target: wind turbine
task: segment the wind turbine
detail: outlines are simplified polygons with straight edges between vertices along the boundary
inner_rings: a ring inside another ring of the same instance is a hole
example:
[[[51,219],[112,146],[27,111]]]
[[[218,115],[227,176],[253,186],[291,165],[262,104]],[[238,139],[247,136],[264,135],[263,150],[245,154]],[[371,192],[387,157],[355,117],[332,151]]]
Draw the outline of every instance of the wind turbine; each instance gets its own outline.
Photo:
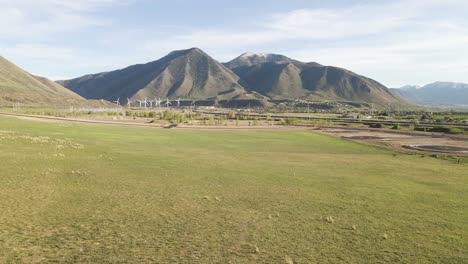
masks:
[[[173,104],[169,101],[168,97],[166,100],[166,101],[165,105],[166,103],[166,108],[169,108],[169,105]]]
[[[146,111],[148,101],[146,96],[144,101],[143,101],[145,105],[145,109]]]
[[[127,99],[127,107],[131,107],[131,105],[132,101],[128,98]]]
[[[120,97],[115,101],[113,101],[114,103],[120,106]]]
[[[176,100],[177,104],[177,108],[181,107],[180,106],[180,102],[181,98],[180,97]]]
[[[139,103],[139,107],[142,108],[142,104],[145,102],[142,100],[137,100]]]
[[[161,104],[163,101],[159,98],[156,100],[158,105],[159,110],[161,110]]]
[[[154,102],[155,108],[158,107],[158,101],[156,97],[154,97]]]
[[[155,100],[150,100],[148,101],[150,105],[150,108],[154,107],[153,106],[153,102],[154,104]]]

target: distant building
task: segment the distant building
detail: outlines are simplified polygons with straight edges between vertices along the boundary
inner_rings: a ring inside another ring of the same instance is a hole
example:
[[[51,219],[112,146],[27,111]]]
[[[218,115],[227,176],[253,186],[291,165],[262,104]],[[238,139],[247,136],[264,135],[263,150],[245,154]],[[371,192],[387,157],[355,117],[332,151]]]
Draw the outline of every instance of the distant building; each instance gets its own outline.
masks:
[[[357,113],[349,113],[347,115],[346,113],[343,117],[345,118],[354,119],[359,119],[360,117],[361,116]]]

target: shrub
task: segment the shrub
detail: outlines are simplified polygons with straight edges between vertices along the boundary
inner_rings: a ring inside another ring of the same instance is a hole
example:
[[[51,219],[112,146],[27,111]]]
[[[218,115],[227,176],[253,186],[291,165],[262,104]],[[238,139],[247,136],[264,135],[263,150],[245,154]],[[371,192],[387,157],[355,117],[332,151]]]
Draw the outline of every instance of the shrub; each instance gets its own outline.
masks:
[[[253,125],[256,126],[259,124],[258,119],[259,118],[255,118],[253,121]]]
[[[286,125],[295,125],[299,124],[299,119],[295,118],[288,118],[284,120],[283,119],[283,123]]]
[[[435,132],[451,134],[464,134],[467,132],[462,129],[453,127],[433,127],[431,128],[417,128],[414,130],[420,131],[431,132]]]
[[[372,123],[374,124],[370,124],[369,127],[372,128],[383,128],[383,125],[379,123]]]

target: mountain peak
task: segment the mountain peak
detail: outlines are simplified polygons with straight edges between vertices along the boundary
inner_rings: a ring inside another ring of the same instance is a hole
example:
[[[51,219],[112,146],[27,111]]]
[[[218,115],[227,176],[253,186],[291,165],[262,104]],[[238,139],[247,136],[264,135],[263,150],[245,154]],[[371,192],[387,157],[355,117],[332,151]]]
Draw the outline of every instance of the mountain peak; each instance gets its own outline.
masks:
[[[163,98],[180,97],[184,99],[200,100],[213,99],[229,99],[246,92],[239,82],[239,77],[220,63],[198,48],[172,51],[166,56],[158,60],[144,64],[134,65],[123,69],[102,74],[81,77],[63,82],[65,86],[86,98],[113,100],[118,97],[136,99],[159,97]]]
[[[205,53],[202,49],[195,47],[193,47],[189,49],[186,51],[193,52],[201,53],[205,54]]]
[[[181,50],[176,50],[169,53],[168,56],[182,56],[190,54],[198,54],[207,55],[204,51],[198,48],[194,47],[193,48]]]
[[[265,63],[282,63],[293,62],[293,60],[285,56],[276,54],[260,53],[247,52],[230,61],[224,64],[229,68],[232,69],[240,67],[257,65]]]
[[[247,52],[243,54],[239,57],[243,58],[256,57],[254,56],[261,57],[266,57],[272,54],[261,53]]]

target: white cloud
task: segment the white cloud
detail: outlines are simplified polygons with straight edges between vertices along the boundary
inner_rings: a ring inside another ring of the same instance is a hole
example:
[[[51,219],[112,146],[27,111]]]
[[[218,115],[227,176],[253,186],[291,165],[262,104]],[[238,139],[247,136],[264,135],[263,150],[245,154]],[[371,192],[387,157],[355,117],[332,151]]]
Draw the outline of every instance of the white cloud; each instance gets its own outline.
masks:
[[[320,9],[301,9],[283,13],[274,14],[258,22],[250,28],[239,30],[213,29],[195,30],[163,39],[149,41],[145,47],[147,51],[157,53],[176,48],[185,48],[191,46],[197,46],[211,52],[218,58],[227,60],[235,50],[239,54],[247,50],[270,51],[272,46],[278,47],[276,51],[306,61],[316,61],[320,63],[345,67],[364,75],[369,75],[389,85],[412,83],[422,84],[436,79],[451,78],[455,81],[468,82],[468,76],[462,73],[464,69],[467,73],[466,62],[468,58],[468,20],[465,16],[468,12],[468,1],[456,0],[439,1],[435,0],[402,0],[400,1],[389,1],[384,4],[375,2],[347,7]]]
[[[93,26],[104,25],[108,24],[109,20],[97,17],[92,15],[93,11],[104,5],[115,4],[117,0],[79,0],[73,1],[51,0],[17,0],[13,1],[7,0],[0,0],[0,22],[0,39],[9,40],[20,40],[25,39],[29,42],[38,39],[45,39],[51,37],[52,34],[73,32]]]
[[[36,67],[38,73],[45,72],[62,75],[89,73],[94,71],[109,70],[135,63],[148,61],[165,55],[172,50],[199,46],[220,61],[226,61],[245,51],[270,52],[280,53],[305,61],[316,61],[323,64],[341,66],[378,80],[388,85],[421,84],[439,79],[467,82],[468,40],[468,0],[424,0],[368,1],[364,4],[348,5],[334,8],[298,9],[258,17],[246,25],[235,20],[231,25],[190,28],[176,26],[171,30],[142,25],[136,29],[115,24],[98,13],[102,8],[119,4],[127,4],[133,0],[81,0],[73,1],[51,0],[0,0],[0,30],[1,52],[21,62],[48,60],[48,67]],[[93,31],[96,26],[109,29],[106,35],[92,41],[89,48],[79,44],[72,46],[54,43],[53,39],[65,33],[78,33],[87,30]]]

